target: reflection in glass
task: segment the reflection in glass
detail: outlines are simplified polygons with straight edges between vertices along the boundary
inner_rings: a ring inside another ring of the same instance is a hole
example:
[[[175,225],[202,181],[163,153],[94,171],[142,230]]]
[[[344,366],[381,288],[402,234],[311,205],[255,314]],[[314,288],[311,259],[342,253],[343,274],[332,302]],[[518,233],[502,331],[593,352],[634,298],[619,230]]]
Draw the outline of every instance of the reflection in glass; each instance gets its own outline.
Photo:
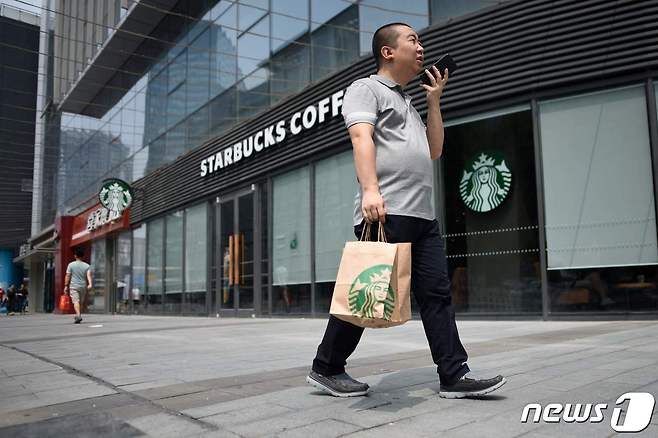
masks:
[[[129,313],[132,305],[131,288],[131,231],[126,231],[119,234],[116,239],[116,252],[115,256],[116,266],[116,270],[115,309],[116,313]]]
[[[93,288],[85,292],[81,298],[81,308],[84,313],[101,313],[105,311],[105,291],[108,282],[106,268],[106,240],[103,238],[92,241],[91,248],[91,262],[92,282]]]
[[[133,311],[143,313],[145,309],[143,308],[144,304],[146,270],[146,224],[143,224],[132,231],[133,242],[132,253],[132,271],[133,279],[131,292],[134,302]]]
[[[359,57],[358,6],[353,5],[334,17],[326,24],[315,29],[311,35],[313,65],[312,70],[312,80],[317,81],[334,72],[348,65]],[[333,2],[321,2],[330,4]]]
[[[298,41],[302,44],[292,44],[284,48],[272,56],[270,63],[271,73],[271,82],[272,104],[289,95],[302,90],[310,82],[310,49],[308,36]]]
[[[360,44],[360,53],[364,55],[372,53],[372,37],[375,31],[381,26],[391,22],[404,22],[413,28],[417,31],[428,26],[429,20],[428,1],[408,2],[401,3],[399,0],[361,0],[359,4]]]
[[[186,311],[192,313],[200,314],[206,312],[206,300],[207,282],[206,278],[207,260],[207,204],[205,203],[186,209],[185,226],[185,286],[187,307]]]
[[[235,123],[237,119],[237,91],[234,86],[211,101],[210,106],[210,136],[218,136]]]
[[[166,218],[165,273],[165,305],[164,311],[168,313],[180,313],[182,301],[182,285],[183,243],[183,211],[178,211],[170,214]]]
[[[211,29],[208,28],[192,42],[188,50],[188,59],[189,65],[188,67],[191,79],[188,84],[187,89],[187,107],[186,114],[193,112],[207,103],[209,98],[210,71],[210,45]]]
[[[237,79],[237,38],[236,23],[237,17],[236,12],[237,6],[233,4],[224,14],[220,16],[216,23],[211,25],[211,55],[210,64],[211,68],[210,87],[210,94],[211,98],[222,92],[236,83]]]
[[[310,257],[310,172],[308,167],[304,167],[273,178],[273,209],[272,213],[273,253],[272,265],[273,271],[273,294],[272,301],[273,313],[303,313],[310,312]]]
[[[162,312],[163,274],[163,237],[164,219],[157,219],[147,223],[147,247],[147,312]]]
[[[359,188],[355,175],[353,153],[349,150],[318,162],[315,168],[315,275],[316,284],[316,312],[328,313],[334,285],[345,241],[356,240],[353,229],[354,196]]]
[[[267,79],[269,74],[267,69],[259,69],[239,83],[237,84],[238,92],[238,109],[239,119],[243,120],[251,118],[252,116],[269,107],[270,92],[269,88],[270,84],[269,80]]]
[[[239,31],[245,31],[268,12],[268,0],[249,0],[245,1],[241,1],[239,5],[238,16],[239,16],[238,27]]]
[[[238,73],[239,77],[246,76],[256,69],[263,66],[268,58],[270,53],[269,42],[269,17],[265,17],[247,33],[242,34],[238,39],[238,49],[240,56],[238,59]]]

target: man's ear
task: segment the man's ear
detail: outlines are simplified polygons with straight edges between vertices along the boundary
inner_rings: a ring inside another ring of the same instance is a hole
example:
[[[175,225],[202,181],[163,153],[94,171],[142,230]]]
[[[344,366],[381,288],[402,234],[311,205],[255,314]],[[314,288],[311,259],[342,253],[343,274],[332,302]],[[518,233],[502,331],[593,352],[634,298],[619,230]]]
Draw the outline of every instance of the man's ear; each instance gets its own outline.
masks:
[[[392,60],[394,56],[393,51],[393,49],[389,46],[382,46],[381,51],[382,58],[388,60]]]

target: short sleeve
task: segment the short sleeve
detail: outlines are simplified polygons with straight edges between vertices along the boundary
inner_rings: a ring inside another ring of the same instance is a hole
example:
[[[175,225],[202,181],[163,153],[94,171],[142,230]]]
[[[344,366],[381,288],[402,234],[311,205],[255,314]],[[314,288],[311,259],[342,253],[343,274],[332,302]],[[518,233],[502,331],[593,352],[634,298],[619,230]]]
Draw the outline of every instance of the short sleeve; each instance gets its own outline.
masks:
[[[366,123],[375,125],[377,119],[378,107],[376,96],[370,88],[366,85],[357,81],[350,85],[347,90],[343,99],[342,112],[347,129],[357,123]]]
[[[66,273],[69,274],[73,273],[72,272],[71,265],[70,262],[67,267]]]

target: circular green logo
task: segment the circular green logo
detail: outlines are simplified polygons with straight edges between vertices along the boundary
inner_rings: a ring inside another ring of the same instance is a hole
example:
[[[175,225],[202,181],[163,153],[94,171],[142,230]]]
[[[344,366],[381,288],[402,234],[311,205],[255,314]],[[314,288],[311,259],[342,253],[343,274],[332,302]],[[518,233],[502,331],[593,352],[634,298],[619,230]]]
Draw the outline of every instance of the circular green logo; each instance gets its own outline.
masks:
[[[104,180],[99,193],[99,200],[101,204],[110,211],[116,214],[120,213],[131,205],[133,198],[132,190],[128,184],[124,181],[119,179],[115,178]]]
[[[464,170],[459,187],[461,197],[466,206],[470,209],[477,212],[487,212],[496,208],[502,203],[509,193],[511,187],[512,175],[503,158],[494,154],[491,156],[481,153],[477,158],[470,161]]]
[[[394,309],[395,301],[395,292],[390,285],[390,279],[392,271],[392,265],[381,264],[373,266],[363,271],[354,281],[350,289],[348,297],[348,304],[352,315],[367,318],[382,318],[386,320],[390,320]]]

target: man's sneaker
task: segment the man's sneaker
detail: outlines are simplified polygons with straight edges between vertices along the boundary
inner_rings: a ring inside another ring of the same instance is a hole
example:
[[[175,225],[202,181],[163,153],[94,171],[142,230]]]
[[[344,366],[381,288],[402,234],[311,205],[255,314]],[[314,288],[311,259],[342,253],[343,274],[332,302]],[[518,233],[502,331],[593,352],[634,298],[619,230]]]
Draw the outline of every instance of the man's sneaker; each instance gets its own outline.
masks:
[[[440,387],[439,396],[443,398],[460,398],[481,396],[489,393],[501,387],[506,383],[506,379],[503,376],[499,375],[489,379],[476,379],[465,377],[465,376],[452,385],[447,385],[441,384]]]
[[[82,319],[82,317],[78,316],[77,315],[74,319],[74,324],[78,324],[81,323]]]
[[[305,378],[307,382],[316,388],[327,392],[332,395],[338,397],[347,397],[362,396],[367,394],[369,389],[369,385],[353,379],[346,373],[339,374],[337,375],[327,376],[311,371],[309,375]]]

